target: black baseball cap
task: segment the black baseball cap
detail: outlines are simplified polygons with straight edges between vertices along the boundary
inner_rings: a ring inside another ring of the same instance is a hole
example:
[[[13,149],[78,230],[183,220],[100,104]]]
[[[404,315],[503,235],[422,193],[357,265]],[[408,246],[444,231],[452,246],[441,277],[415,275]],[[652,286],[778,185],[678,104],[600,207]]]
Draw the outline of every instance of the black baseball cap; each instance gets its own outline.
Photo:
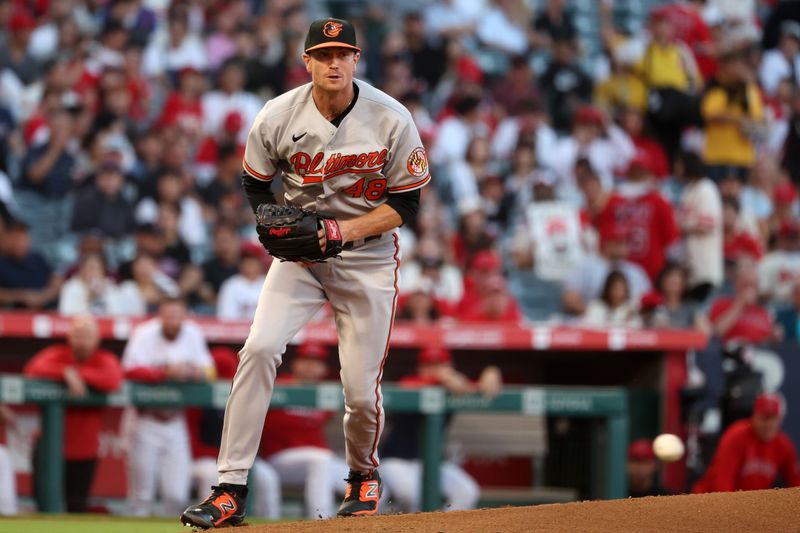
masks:
[[[342,19],[328,18],[326,19],[318,19],[311,23],[308,33],[306,37],[304,49],[306,53],[313,50],[330,47],[339,47],[348,48],[359,52],[362,50],[357,46],[355,30],[351,23]]]

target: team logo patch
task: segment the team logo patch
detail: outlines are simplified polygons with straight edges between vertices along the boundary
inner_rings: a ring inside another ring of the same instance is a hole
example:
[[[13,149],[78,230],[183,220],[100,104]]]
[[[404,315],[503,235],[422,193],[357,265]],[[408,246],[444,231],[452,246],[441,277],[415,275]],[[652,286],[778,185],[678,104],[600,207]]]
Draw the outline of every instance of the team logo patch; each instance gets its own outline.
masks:
[[[333,38],[337,37],[341,33],[343,26],[341,23],[333,21],[327,21],[323,27],[323,33],[326,37]]]
[[[417,177],[421,177],[427,173],[428,165],[426,154],[424,148],[420,147],[416,147],[410,154],[407,163],[407,169],[410,174]]]

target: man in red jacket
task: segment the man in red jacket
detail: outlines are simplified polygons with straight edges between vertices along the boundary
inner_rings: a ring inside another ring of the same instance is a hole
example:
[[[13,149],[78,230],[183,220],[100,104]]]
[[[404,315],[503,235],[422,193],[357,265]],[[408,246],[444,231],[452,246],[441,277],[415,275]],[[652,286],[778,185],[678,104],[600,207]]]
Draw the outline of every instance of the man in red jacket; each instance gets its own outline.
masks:
[[[23,369],[26,377],[63,381],[71,396],[84,397],[91,389],[107,394],[120,388],[123,376],[118,358],[113,353],[99,348],[100,339],[97,325],[92,317],[84,316],[73,319],[68,335],[68,344],[59,344],[48,347],[36,354]],[[99,439],[105,407],[71,407],[66,410],[64,430],[64,490],[68,512],[85,512],[89,490],[93,479],[98,457]]]
[[[325,435],[325,424],[335,414],[331,411],[311,408],[286,408],[282,409],[270,409],[266,417],[259,455],[266,460],[278,473],[284,485],[304,488],[305,496],[306,516],[313,519],[331,517],[335,511],[334,493],[340,486],[340,480],[347,477],[348,468],[344,460],[335,455]],[[315,384],[329,377],[327,348],[320,344],[308,342],[299,346],[291,363],[291,373],[277,376],[276,383],[283,385]]]
[[[628,247],[628,260],[640,265],[654,282],[665,265],[669,248],[679,240],[680,234],[675,220],[673,208],[654,185],[654,175],[651,162],[645,154],[638,153],[628,166],[627,181],[619,186],[611,195],[603,210],[596,217],[595,224],[597,228],[610,227],[618,227],[625,228]]]
[[[800,467],[797,461],[796,450],[790,439],[780,428],[784,413],[782,399],[774,394],[762,394],[756,400],[751,418],[737,421],[726,430],[721,439],[706,475],[693,486],[694,493],[768,489],[773,487],[779,474],[785,487],[800,487]]]

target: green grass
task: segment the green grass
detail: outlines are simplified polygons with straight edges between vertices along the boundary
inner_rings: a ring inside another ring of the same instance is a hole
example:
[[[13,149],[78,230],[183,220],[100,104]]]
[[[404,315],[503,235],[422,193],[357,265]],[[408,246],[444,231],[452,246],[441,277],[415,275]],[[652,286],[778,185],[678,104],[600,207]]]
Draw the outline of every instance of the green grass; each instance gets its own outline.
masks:
[[[177,517],[173,519],[161,518],[152,518],[143,519],[125,518],[108,515],[51,515],[45,516],[29,515],[18,517],[0,517],[0,533],[188,533],[192,530],[181,525]],[[248,523],[266,523],[262,521],[248,519]]]

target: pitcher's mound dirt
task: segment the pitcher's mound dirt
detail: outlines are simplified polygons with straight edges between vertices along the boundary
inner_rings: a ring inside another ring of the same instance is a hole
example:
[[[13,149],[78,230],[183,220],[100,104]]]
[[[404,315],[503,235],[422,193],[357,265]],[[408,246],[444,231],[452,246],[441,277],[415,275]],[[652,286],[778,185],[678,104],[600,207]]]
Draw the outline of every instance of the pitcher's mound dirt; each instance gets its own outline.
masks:
[[[442,513],[427,513],[299,522],[237,528],[235,533],[305,533],[338,532],[367,533],[411,532],[426,533],[500,533],[567,532],[595,533],[604,532],[651,532],[800,533],[800,489],[777,489],[764,491],[659,497],[610,501],[600,501]]]

